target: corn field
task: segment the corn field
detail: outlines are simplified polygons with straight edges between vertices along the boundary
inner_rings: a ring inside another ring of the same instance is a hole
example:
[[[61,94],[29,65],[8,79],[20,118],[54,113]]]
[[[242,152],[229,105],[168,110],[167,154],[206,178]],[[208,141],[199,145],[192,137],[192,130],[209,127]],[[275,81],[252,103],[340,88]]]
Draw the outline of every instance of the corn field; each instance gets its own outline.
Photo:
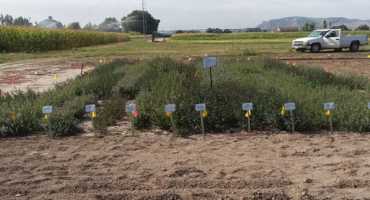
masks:
[[[0,27],[0,52],[36,52],[54,50],[61,50],[82,47],[105,44],[128,41],[129,37],[123,34],[117,33],[90,32],[86,31],[60,30],[54,30],[33,28],[13,27]]]

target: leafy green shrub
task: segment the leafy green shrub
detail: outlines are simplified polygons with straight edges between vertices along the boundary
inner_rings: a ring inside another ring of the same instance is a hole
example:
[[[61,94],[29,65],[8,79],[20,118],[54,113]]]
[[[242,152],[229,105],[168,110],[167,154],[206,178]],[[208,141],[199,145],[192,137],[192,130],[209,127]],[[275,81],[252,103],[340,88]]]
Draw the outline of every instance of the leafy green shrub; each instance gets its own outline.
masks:
[[[103,106],[97,110],[97,117],[93,120],[93,124],[94,128],[102,133],[106,132],[108,127],[113,125],[115,124],[117,120],[121,119],[125,114],[125,110],[124,105],[126,104],[126,100],[124,98],[117,96],[113,96],[113,97],[106,101]]]
[[[335,75],[331,73],[327,72],[321,68],[313,68],[301,66],[295,66],[286,64],[279,61],[268,58],[265,58],[264,63],[265,63],[264,67],[269,70],[273,69],[281,71],[284,71],[296,76],[301,76],[307,80],[311,82],[309,83],[317,86],[324,85],[340,85],[344,87],[347,87],[351,89],[362,89],[360,90],[368,89],[369,85],[369,80],[365,77],[350,75]]]
[[[61,107],[55,108],[55,111],[50,115],[48,120],[44,121],[46,130],[53,136],[66,136],[78,133],[79,131],[78,125],[81,121],[83,117],[84,113],[84,106],[92,102],[94,97],[88,96],[80,96],[68,101]]]
[[[241,56],[256,56],[257,54],[257,52],[255,50],[251,49],[243,49],[241,53]]]
[[[24,93],[18,92],[13,96],[9,95],[5,97],[3,102],[0,103],[0,135],[5,136],[22,136],[27,135],[30,131],[35,130],[40,130],[39,119],[39,113],[33,111],[35,106],[33,102],[40,96],[32,91],[29,91]]]
[[[189,65],[177,62],[167,58],[159,58],[142,67],[145,69],[143,74],[138,78],[136,83],[132,83],[129,85],[138,85],[139,92],[136,98],[139,106],[140,116],[135,122],[135,125],[139,128],[145,128],[151,125],[158,126],[165,129],[169,129],[171,123],[169,119],[164,116],[164,104],[175,103],[178,105],[174,118],[178,130],[188,130],[189,126],[194,128],[194,118],[191,116],[194,109],[193,104],[199,101],[200,81],[201,74],[194,65]]]

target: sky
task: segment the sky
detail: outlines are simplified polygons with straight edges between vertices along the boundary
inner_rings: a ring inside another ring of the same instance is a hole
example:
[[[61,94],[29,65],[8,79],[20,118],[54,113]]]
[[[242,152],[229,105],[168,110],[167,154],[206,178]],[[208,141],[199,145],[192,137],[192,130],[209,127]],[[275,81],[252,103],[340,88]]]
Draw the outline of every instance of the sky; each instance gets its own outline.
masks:
[[[166,30],[189,29],[204,29],[209,27],[230,28],[238,28],[255,27],[263,21],[271,19],[292,16],[323,17],[343,17],[365,19],[370,19],[370,0],[262,0],[145,0],[146,9],[156,18],[161,20],[159,30]],[[132,10],[141,9],[141,0],[0,0],[0,13],[9,14],[16,16],[21,16],[30,17],[33,22],[42,20],[51,16],[65,24],[67,24],[78,20],[82,25],[91,22],[96,24],[100,23],[108,16],[120,19],[131,12]]]

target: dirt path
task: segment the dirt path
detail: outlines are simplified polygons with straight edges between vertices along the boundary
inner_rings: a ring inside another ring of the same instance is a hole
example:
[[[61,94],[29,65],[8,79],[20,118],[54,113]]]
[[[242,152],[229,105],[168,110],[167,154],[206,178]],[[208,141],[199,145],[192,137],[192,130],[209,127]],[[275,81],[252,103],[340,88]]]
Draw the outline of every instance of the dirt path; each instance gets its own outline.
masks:
[[[159,199],[306,199],[368,199],[370,195],[370,136],[357,134],[325,135],[292,135],[286,134],[272,135],[262,134],[209,135],[203,141],[202,137],[176,138],[150,133],[141,133],[136,137],[122,135],[123,130],[119,129],[115,133],[102,138],[85,136],[72,137],[55,140],[42,136],[0,140],[0,200],[15,199],[98,199]]]
[[[81,65],[84,64],[83,73],[85,73],[93,69],[94,69],[94,64],[86,60],[75,60],[53,59],[36,59],[38,60],[21,61],[21,62],[1,64],[0,67],[0,88],[3,93],[12,92],[18,90],[25,91],[29,89],[39,92],[42,92],[54,87],[56,83],[64,82],[70,79],[72,79],[81,74]]]

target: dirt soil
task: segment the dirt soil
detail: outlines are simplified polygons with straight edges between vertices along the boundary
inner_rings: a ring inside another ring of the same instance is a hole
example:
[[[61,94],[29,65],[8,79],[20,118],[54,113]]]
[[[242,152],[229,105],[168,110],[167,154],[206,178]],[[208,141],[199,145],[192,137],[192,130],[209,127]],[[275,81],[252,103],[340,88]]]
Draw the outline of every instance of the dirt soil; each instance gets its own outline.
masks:
[[[86,73],[94,69],[95,65],[92,63],[85,60],[75,60],[53,59],[38,59],[40,60],[21,61],[21,62],[1,64],[0,67],[0,88],[2,93],[13,92],[17,90],[25,91],[29,89],[38,92],[43,92],[54,87],[58,83],[64,82],[70,79],[72,79],[81,74],[81,68],[82,64],[84,65],[83,69],[83,73]]]
[[[49,199],[67,200],[72,199],[120,200],[125,199],[191,200],[198,199],[272,199],[276,200],[299,199],[305,200],[320,199],[370,199],[370,135],[344,133],[332,135],[309,135],[280,133],[276,135],[266,133],[250,134],[245,133],[201,136],[193,136],[189,138],[176,138],[158,131],[143,133],[127,134],[126,124],[111,130],[110,134],[103,137],[97,137],[90,134],[59,139],[50,139],[44,136],[38,136],[0,140],[0,200]]]
[[[299,53],[281,54],[276,56],[276,58],[286,62],[290,64],[302,65],[312,67],[321,67],[329,72],[347,75],[350,74],[364,76],[370,78],[370,58],[367,57],[370,56],[370,52],[361,52],[357,53],[343,52],[336,53],[330,52],[323,52],[318,54],[306,53]]]

